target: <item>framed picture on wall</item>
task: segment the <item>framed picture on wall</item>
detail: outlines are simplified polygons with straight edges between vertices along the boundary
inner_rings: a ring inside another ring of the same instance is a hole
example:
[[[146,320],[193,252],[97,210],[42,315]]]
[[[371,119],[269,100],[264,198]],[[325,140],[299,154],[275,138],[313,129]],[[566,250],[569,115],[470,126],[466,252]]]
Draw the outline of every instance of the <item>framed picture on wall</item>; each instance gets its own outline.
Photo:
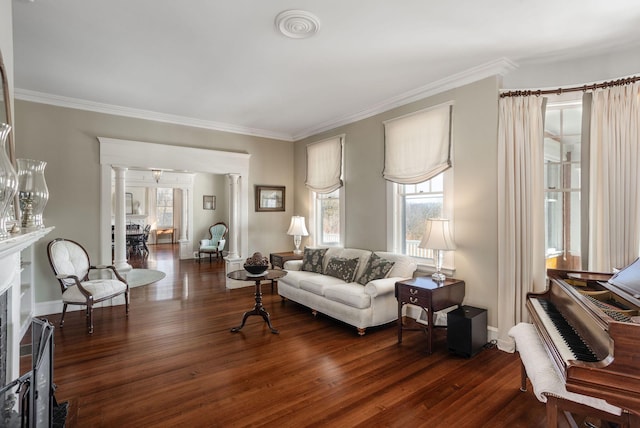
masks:
[[[216,197],[212,195],[203,195],[203,209],[206,210],[215,210],[216,206]]]
[[[285,186],[268,186],[256,185],[255,194],[255,211],[261,212],[278,211],[285,211]]]

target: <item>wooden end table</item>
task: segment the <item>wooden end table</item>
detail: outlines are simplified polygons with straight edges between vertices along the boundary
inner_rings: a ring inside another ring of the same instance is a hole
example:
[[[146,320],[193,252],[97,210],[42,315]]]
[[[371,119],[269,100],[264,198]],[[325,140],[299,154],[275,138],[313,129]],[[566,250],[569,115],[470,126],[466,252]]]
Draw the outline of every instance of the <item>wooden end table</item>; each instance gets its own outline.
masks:
[[[426,332],[428,336],[428,353],[431,354],[432,350],[434,326],[434,313],[452,306],[461,304],[464,298],[465,292],[465,282],[460,280],[452,279],[447,279],[442,283],[438,283],[432,280],[431,276],[425,276],[397,282],[395,283],[395,295],[398,301],[398,343],[402,343],[402,330],[425,330],[414,328],[404,328],[402,321],[402,309],[405,304],[412,304],[421,307],[426,313],[428,322],[426,328]]]
[[[292,251],[288,252],[270,253],[270,262],[273,269],[283,269],[285,262],[292,260],[303,260],[303,253],[297,254]]]
[[[251,281],[255,282],[255,293],[254,291],[255,302],[254,309],[244,312],[242,322],[239,326],[231,328],[230,332],[238,332],[243,328],[248,317],[254,315],[261,316],[268,326],[273,334],[277,334],[280,332],[272,326],[269,313],[263,308],[262,301],[261,282],[269,280],[273,281],[282,278],[288,273],[283,270],[267,270],[264,274],[257,276],[250,275],[246,270],[238,270],[228,273],[228,278],[243,281]]]

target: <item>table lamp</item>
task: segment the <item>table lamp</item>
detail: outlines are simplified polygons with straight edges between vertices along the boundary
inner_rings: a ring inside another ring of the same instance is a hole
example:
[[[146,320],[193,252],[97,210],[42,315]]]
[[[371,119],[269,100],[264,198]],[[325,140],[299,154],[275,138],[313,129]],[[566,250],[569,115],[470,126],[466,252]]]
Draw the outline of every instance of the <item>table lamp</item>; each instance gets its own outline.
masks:
[[[295,247],[294,254],[300,254],[303,252],[299,249],[301,242],[301,236],[309,236],[308,232],[305,226],[305,221],[304,217],[300,216],[292,216],[290,225],[287,234],[294,236],[294,243]]]
[[[425,233],[421,241],[418,246],[419,248],[435,250],[436,272],[432,275],[432,279],[436,282],[440,283],[445,281],[446,277],[442,272],[443,255],[443,251],[455,250],[455,244],[451,236],[448,219],[435,218],[431,219],[427,219]]]

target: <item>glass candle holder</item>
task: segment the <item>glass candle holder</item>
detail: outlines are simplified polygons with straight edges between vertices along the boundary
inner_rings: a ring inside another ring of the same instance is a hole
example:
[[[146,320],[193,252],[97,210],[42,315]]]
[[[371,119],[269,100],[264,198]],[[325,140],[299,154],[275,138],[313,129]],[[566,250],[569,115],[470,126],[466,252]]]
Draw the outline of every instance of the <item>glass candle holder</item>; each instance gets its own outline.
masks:
[[[22,217],[22,227],[28,230],[44,228],[43,215],[44,209],[48,201],[49,193],[44,174],[46,162],[38,160],[28,159],[17,159],[18,169],[18,195]]]
[[[11,130],[11,126],[4,123],[0,123],[0,239],[4,239],[10,236],[6,228],[8,216],[8,210],[11,204],[10,203],[16,193],[18,185],[18,181],[17,174],[11,162],[6,149],[6,143],[8,135]]]

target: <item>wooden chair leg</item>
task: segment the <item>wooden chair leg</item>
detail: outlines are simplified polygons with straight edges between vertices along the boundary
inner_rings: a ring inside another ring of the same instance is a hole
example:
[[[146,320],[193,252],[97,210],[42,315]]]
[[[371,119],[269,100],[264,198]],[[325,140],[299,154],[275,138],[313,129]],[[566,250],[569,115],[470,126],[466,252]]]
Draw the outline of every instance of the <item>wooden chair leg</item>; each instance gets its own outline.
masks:
[[[60,324],[60,328],[62,328],[64,324],[64,319],[66,314],[67,308],[68,305],[65,302],[63,305],[63,308],[61,320],[59,326]]]
[[[92,334],[94,329],[93,322],[93,308],[92,304],[89,304],[87,309],[88,315],[89,330],[89,334]]]

